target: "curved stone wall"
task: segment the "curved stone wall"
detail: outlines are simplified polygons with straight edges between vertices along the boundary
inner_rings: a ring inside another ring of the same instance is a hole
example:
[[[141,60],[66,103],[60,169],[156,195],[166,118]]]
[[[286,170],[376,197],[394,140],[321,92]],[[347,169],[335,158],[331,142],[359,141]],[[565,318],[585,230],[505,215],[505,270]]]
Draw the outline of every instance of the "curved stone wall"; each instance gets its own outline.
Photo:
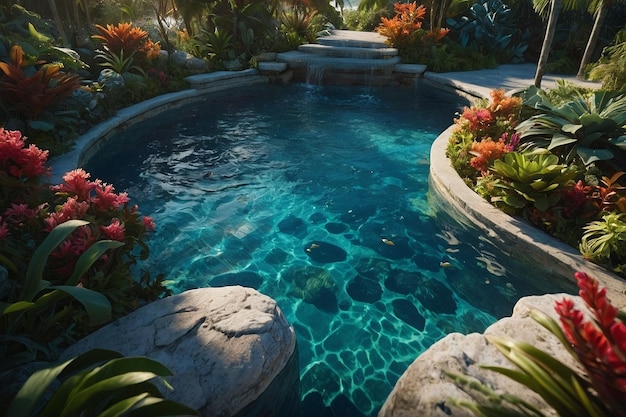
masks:
[[[476,228],[483,231],[488,238],[502,248],[506,248],[510,256],[536,267],[537,274],[548,272],[572,280],[574,272],[583,271],[594,277],[608,290],[608,294],[613,303],[620,308],[626,307],[626,282],[603,268],[584,259],[578,251],[518,218],[509,216],[491,205],[467,186],[455,171],[445,153],[448,139],[451,133],[452,125],[438,137],[432,145],[430,157],[430,187],[431,199],[434,210],[444,211],[467,229]]]

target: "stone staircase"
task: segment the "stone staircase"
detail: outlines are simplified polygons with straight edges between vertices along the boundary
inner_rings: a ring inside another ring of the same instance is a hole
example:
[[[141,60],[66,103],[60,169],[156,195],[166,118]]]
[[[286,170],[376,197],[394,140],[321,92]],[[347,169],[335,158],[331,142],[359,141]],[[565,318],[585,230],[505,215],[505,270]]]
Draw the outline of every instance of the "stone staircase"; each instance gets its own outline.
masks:
[[[397,49],[389,47],[385,42],[386,38],[374,32],[363,32],[340,30],[333,30],[330,35],[319,37],[317,43],[300,45],[297,51],[291,51],[277,54],[274,62],[259,62],[259,70],[262,74],[280,76],[283,80],[287,73],[292,81],[316,84],[351,85],[375,85],[414,84],[416,79],[420,78],[426,67],[422,65],[401,64]]]

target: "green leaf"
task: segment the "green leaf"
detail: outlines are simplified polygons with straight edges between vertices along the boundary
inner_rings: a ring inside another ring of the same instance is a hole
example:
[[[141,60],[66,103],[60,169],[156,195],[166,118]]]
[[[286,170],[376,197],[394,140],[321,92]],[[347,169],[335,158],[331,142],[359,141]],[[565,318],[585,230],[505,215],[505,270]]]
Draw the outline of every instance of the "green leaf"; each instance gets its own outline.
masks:
[[[98,292],[81,287],[71,286],[51,286],[50,288],[67,294],[83,305],[89,317],[89,326],[95,326],[105,323],[110,320],[112,316],[111,309],[111,305],[108,299],[102,294]]]
[[[77,262],[74,270],[70,278],[67,280],[66,285],[76,285],[81,276],[85,274],[89,269],[107,250],[119,248],[125,243],[112,240],[102,240],[97,242],[96,242],[85,251],[80,257]]]
[[[591,164],[593,162],[601,160],[608,160],[612,159],[614,155],[612,151],[608,149],[596,149],[580,146],[577,148],[577,152],[581,159],[584,164],[587,165]]]
[[[24,301],[20,301],[11,304],[1,303],[6,306],[0,314],[0,316],[18,312],[22,312],[30,309],[34,307],[36,303]]]
[[[5,417],[16,417],[35,416],[34,412],[39,405],[40,399],[52,383],[63,370],[72,360],[69,360],[58,365],[37,371],[31,375],[18,392],[16,396],[10,404]]]
[[[38,32],[35,28],[32,23],[28,22],[28,28],[30,35],[38,41],[43,43],[47,43],[51,41],[52,40],[48,37]]]
[[[20,300],[28,301],[32,301],[36,294],[42,279],[43,271],[48,258],[51,252],[71,234],[77,228],[90,223],[82,220],[70,220],[55,227],[41,244],[36,249],[29,264],[26,274],[24,287],[20,295]]]

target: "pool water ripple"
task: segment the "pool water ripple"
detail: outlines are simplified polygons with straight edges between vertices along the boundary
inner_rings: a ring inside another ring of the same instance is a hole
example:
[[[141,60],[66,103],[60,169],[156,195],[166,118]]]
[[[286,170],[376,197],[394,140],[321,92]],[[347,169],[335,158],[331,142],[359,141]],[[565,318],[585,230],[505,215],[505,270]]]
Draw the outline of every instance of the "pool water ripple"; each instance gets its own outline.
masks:
[[[203,286],[246,285],[275,298],[296,331],[299,346],[302,394],[306,405],[301,415],[331,415],[341,408],[343,417],[375,415],[403,371],[420,353],[449,332],[481,331],[500,316],[508,315],[519,296],[541,291],[510,271],[519,267],[509,263],[493,244],[461,232],[431,216],[427,199],[430,143],[450,124],[455,112],[466,104],[462,99],[420,86],[417,90],[295,85],[258,87],[212,95],[205,100],[131,127],[86,167],[95,176],[127,192],[144,214],[154,216],[158,232],[150,239],[151,257],[141,267],[164,274],[174,293]]]

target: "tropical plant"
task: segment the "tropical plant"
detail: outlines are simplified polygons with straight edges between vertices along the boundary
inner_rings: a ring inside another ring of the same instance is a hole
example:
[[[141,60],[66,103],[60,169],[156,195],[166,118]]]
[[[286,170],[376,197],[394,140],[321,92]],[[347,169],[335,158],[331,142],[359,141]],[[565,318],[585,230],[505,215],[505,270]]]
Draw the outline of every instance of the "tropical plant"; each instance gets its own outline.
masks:
[[[155,360],[145,357],[124,357],[117,352],[100,349],[93,349],[59,364],[54,364],[37,371],[28,378],[9,405],[5,417],[49,417],[66,416],[70,417],[87,416],[163,416],[198,415],[197,411],[174,401],[164,399],[158,388],[151,380],[158,377],[162,386],[173,389],[164,378],[173,374],[164,366]]]
[[[537,149],[533,152],[513,152],[505,153],[503,157],[494,161],[491,170],[498,177],[492,186],[505,190],[505,195],[493,197],[492,202],[496,203],[501,202],[516,209],[522,209],[530,205],[534,206],[538,211],[545,211],[560,200],[560,193],[555,191],[564,189],[580,171],[576,166],[559,164],[558,157],[548,152]]]
[[[600,289],[597,281],[582,272],[576,272],[575,276],[580,290],[579,294],[590,312],[590,316],[577,309],[572,299],[566,298],[556,302],[555,309],[559,317],[561,326],[545,313],[534,310],[530,316],[554,335],[565,349],[579,364],[580,368],[573,369],[552,356],[528,343],[518,342],[491,336],[486,338],[514,365],[514,369],[495,366],[482,367],[497,372],[525,386],[539,395],[556,414],[563,417],[621,417],[626,416],[623,400],[626,394],[626,314],[612,305],[606,296],[606,288]],[[455,405],[466,408],[478,416],[545,417],[544,413],[526,402],[509,393],[499,394],[480,382],[461,375],[446,373],[479,402],[451,400]]]
[[[381,17],[381,22],[376,31],[387,38],[387,43],[392,47],[398,49],[399,54],[405,62],[419,62],[425,54],[430,52],[431,47],[438,45],[448,32],[448,29],[440,29],[436,31],[423,29],[422,26],[426,13],[426,9],[424,5],[417,6],[416,2],[410,3],[395,3],[394,6],[395,15],[391,18]]]
[[[120,23],[116,25],[106,25],[106,27],[96,24],[95,26],[99,34],[91,36],[93,38],[99,40],[104,44],[111,53],[118,55],[130,56],[134,53],[139,50],[148,37],[148,33],[140,28],[133,27],[132,23]]]
[[[609,91],[614,90],[622,91],[626,90],[626,27],[615,36],[614,44],[604,49],[601,59],[594,65],[589,74],[589,79],[602,81],[602,88]]]
[[[528,91],[523,104],[540,111],[518,125],[516,130],[521,136],[522,142],[529,142],[538,147],[544,147],[558,154],[562,161],[570,162],[577,158],[586,165],[596,161],[615,160],[623,166],[626,160],[626,96],[604,91],[596,91],[588,99],[579,96],[559,106],[555,106],[549,99],[544,91],[531,86]]]
[[[599,264],[604,265],[611,270],[624,271],[626,268],[626,213],[618,213],[612,212],[602,216],[601,220],[591,222],[583,228],[584,232],[579,247],[581,254],[587,259]]]
[[[129,199],[125,193],[115,193],[114,187],[99,180],[89,181],[89,174],[79,169],[65,174],[64,183],[52,187],[42,186],[39,179],[48,172],[44,165],[49,154],[33,145],[25,147],[23,135],[15,131],[6,131],[0,128],[0,258],[0,265],[5,273],[3,286],[10,291],[1,295],[2,309],[2,330],[11,336],[3,354],[25,353],[23,340],[33,341],[49,350],[41,350],[48,354],[55,344],[66,343],[72,337],[79,337],[92,330],[93,324],[101,320],[89,320],[82,307],[72,302],[65,294],[102,299],[107,303],[111,318],[117,318],[166,293],[159,278],[152,281],[147,273],[136,279],[130,269],[138,258],[145,259],[149,253],[145,240],[148,232],[155,229],[151,218],[140,216],[136,206],[128,207]],[[35,355],[39,352],[35,349],[28,351]],[[32,337],[23,339],[24,332]]]
[[[129,56],[124,56],[124,49],[120,50],[119,54],[117,54],[105,46],[103,51],[98,51],[94,58],[100,61],[99,65],[104,68],[107,68],[122,76],[128,72],[132,71],[145,77],[145,73],[141,67],[137,65],[133,65],[135,54],[136,56],[137,51],[133,51]]]
[[[44,110],[60,99],[69,95],[80,86],[79,76],[63,73],[59,65],[45,64],[37,68],[27,65],[24,61],[24,52],[20,46],[14,45],[11,50],[10,56],[11,62],[0,62],[0,71],[4,74],[0,81],[0,95],[5,103],[21,115],[25,120],[36,120]]]
[[[9,368],[18,364],[36,359],[39,353],[44,353],[49,360],[54,357],[52,344],[67,330],[62,324],[68,325],[75,321],[75,310],[67,303],[68,298],[78,301],[85,310],[89,318],[88,326],[96,326],[111,320],[111,304],[105,296],[99,293],[77,285],[78,281],[105,252],[121,247],[123,243],[110,240],[102,240],[91,246],[78,260],[72,274],[63,285],[54,285],[43,279],[44,269],[49,257],[66,238],[79,227],[87,225],[88,221],[70,220],[55,227],[33,254],[24,278],[24,283],[16,283],[12,293],[17,296],[8,298],[6,302],[0,302],[0,355],[3,359],[3,367]],[[17,271],[17,266],[0,254],[0,259],[10,270]]]
[[[226,31],[222,31],[216,29],[212,32],[202,30],[202,36],[206,41],[203,48],[202,47],[203,53],[207,55],[214,68],[219,69],[225,68],[224,61],[235,58],[235,46],[233,40],[233,35]]]
[[[524,62],[523,55],[527,48],[528,30],[523,35],[517,27],[513,19],[512,10],[500,0],[486,0],[473,4],[468,11],[468,15],[462,16],[458,19],[447,19],[446,23],[452,31],[457,33],[462,47],[471,47],[486,54],[495,54],[500,62]]]

